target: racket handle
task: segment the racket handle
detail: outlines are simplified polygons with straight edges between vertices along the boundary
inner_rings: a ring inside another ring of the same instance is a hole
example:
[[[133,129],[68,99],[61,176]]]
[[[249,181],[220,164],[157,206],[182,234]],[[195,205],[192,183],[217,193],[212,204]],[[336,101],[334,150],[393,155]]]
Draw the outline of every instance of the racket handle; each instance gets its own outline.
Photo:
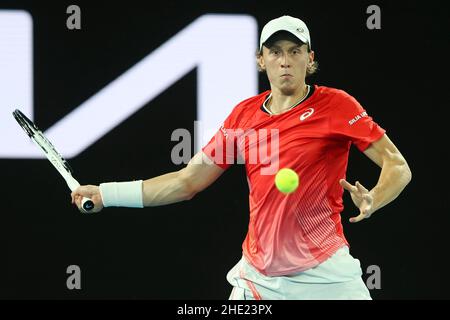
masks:
[[[92,200],[88,198],[84,197],[83,198],[81,204],[83,209],[88,213],[90,213],[93,208],[94,208],[94,204]]]

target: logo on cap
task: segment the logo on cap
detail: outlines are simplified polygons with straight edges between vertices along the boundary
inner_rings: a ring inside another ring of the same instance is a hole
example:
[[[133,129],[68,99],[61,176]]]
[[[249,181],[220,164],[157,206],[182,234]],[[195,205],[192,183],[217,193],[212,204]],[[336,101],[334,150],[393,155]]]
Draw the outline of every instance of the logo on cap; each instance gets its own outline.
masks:
[[[304,31],[304,29],[300,27],[296,29],[298,32],[303,33]]]

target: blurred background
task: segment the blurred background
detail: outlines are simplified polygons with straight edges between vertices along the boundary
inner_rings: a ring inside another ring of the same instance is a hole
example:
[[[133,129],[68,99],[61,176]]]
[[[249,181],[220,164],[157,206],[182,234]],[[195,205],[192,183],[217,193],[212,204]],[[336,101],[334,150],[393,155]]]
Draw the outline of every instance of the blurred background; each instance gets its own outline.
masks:
[[[351,245],[351,253],[361,261],[365,280],[371,275],[365,272],[369,266],[379,266],[381,274],[381,288],[370,290],[374,299],[449,299],[448,252],[450,217],[448,194],[448,59],[449,27],[444,2],[424,1],[329,2],[319,1],[165,1],[161,3],[133,1],[114,3],[107,1],[0,1],[0,146],[0,173],[3,204],[0,210],[0,298],[7,299],[98,299],[227,299],[231,289],[224,276],[240,258],[248,222],[248,189],[243,165],[234,165],[213,185],[190,201],[167,206],[141,209],[109,208],[97,215],[81,215],[70,202],[70,192],[64,181],[46,159],[39,158],[39,150],[28,142],[10,114],[15,107],[27,112],[69,160],[77,179],[83,184],[144,179],[180,169],[185,165],[172,163],[171,151],[179,143],[170,139],[174,129],[185,128],[194,135],[194,121],[226,115],[239,100],[269,88],[265,75],[257,73],[254,55],[260,31],[268,20],[287,14],[301,18],[307,23],[320,69],[307,83],[341,88],[354,96],[386,131],[407,160],[413,173],[413,180],[396,200],[376,213],[370,220],[350,225],[347,220],[357,212],[348,194],[344,196],[345,209],[342,214],[345,234]],[[352,146],[347,175],[349,181],[373,187],[379,177],[379,168]],[[158,72],[112,94],[113,82],[163,47],[163,59],[157,62]],[[130,100],[128,115],[115,118],[113,109],[92,99],[103,92],[113,102]],[[81,268],[81,290],[68,290],[66,269],[72,264]],[[366,23],[371,14],[365,11],[373,3],[381,8],[381,29],[370,30]],[[69,30],[67,8],[75,3],[81,10],[81,29]],[[171,80],[163,80],[179,66],[187,69]],[[182,32],[189,35],[184,43],[176,39]],[[174,50],[166,50],[167,43],[175,43]],[[202,33],[188,32],[199,25]],[[86,102],[91,103],[92,113],[87,112]],[[200,24],[206,16],[212,24]],[[205,92],[214,92],[202,101]]]

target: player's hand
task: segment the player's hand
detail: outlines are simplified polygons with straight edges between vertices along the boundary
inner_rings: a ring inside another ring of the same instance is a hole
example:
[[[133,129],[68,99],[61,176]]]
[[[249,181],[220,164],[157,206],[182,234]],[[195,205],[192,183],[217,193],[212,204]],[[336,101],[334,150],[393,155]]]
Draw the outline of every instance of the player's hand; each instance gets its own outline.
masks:
[[[90,198],[94,204],[94,208],[88,212],[93,213],[100,212],[103,208],[103,204],[99,187],[94,185],[87,185],[79,187],[71,193],[72,204],[75,204],[82,213],[87,213],[81,206],[82,198],[85,197]]]
[[[373,208],[373,195],[363,186],[357,181],[355,185],[351,184],[344,179],[341,179],[339,182],[344,189],[349,191],[352,199],[355,205],[359,208],[360,212],[358,216],[350,218],[350,222],[354,223],[370,217],[374,211]]]

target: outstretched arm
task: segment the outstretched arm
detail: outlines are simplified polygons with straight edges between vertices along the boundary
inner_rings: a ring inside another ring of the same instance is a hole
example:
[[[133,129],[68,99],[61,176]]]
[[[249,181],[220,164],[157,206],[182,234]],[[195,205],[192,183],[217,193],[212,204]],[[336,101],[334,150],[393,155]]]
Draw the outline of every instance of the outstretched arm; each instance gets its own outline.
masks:
[[[354,186],[342,178],[340,181],[341,186],[350,192],[353,201],[360,210],[360,214],[356,217],[350,218],[350,222],[358,222],[363,219],[368,218],[376,211],[389,203],[395,199],[412,179],[412,173],[406,161],[400,152],[386,134],[381,139],[371,144],[371,146],[364,151],[365,155],[382,168],[379,179],[375,187],[370,191],[357,181]]]
[[[156,206],[169,204],[190,199],[214,182],[225,170],[216,165],[201,151],[191,159],[187,166],[178,171],[169,173],[143,181],[142,186],[142,198],[144,206]],[[75,203],[82,212],[81,201],[83,196],[91,198],[95,205],[93,212],[97,212],[103,209],[103,200],[98,186],[91,185],[81,186],[72,192],[72,203]]]
[[[201,151],[192,158],[186,167],[178,171],[166,174],[143,181],[143,198],[144,206],[155,206],[164,205],[190,199],[194,197],[197,193],[203,190],[214,182],[225,170],[216,165]]]

